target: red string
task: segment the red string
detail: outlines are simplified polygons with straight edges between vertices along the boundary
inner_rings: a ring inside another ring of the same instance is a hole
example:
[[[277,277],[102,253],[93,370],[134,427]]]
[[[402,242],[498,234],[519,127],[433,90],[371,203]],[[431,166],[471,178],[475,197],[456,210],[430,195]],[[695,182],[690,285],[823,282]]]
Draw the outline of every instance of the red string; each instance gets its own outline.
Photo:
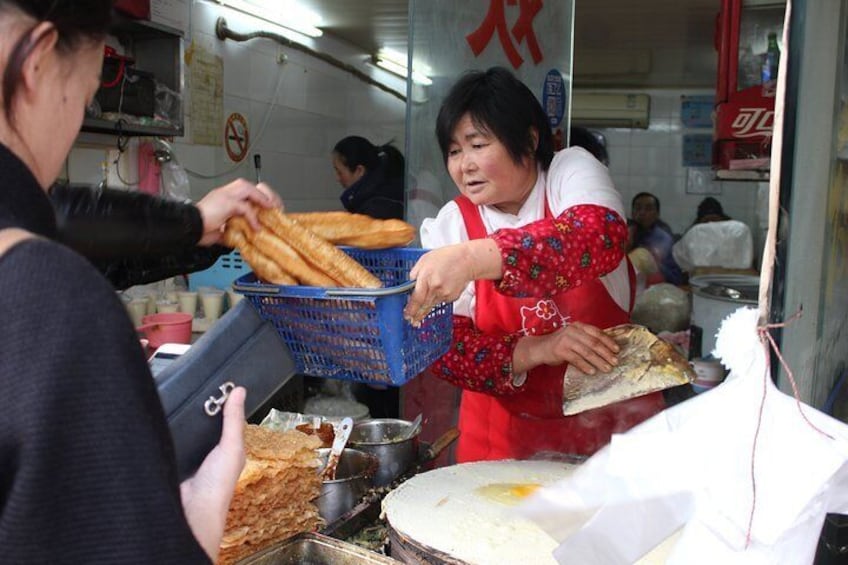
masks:
[[[784,322],[767,324],[756,328],[765,351],[766,367],[763,377],[763,391],[758,413],[756,429],[752,446],[751,463],[752,504],[746,534],[746,549],[750,546],[752,526],[756,505],[755,457],[764,409],[767,391],[767,380],[771,375],[770,348],[774,351],[789,379],[798,410],[805,422],[812,428],[832,441],[832,436],[820,429],[812,423],[804,412],[794,374],[783,357],[770,331],[775,328],[783,328],[803,315],[801,309]]]

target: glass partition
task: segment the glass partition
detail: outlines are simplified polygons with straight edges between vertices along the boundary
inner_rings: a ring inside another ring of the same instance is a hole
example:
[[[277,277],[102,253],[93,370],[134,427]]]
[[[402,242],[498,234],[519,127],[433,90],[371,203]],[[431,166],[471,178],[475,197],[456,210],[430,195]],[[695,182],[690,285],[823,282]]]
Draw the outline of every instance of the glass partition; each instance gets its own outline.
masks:
[[[573,0],[564,0],[555,2],[500,0],[410,0],[410,38],[409,61],[412,69],[428,75],[433,83],[425,87],[411,81],[407,107],[406,146],[407,168],[407,217],[417,228],[424,218],[435,216],[441,206],[458,194],[447,174],[434,132],[436,117],[445,94],[464,71],[500,65],[514,71],[539,98],[551,118],[551,123],[558,140],[567,143],[570,108],[573,32]]]

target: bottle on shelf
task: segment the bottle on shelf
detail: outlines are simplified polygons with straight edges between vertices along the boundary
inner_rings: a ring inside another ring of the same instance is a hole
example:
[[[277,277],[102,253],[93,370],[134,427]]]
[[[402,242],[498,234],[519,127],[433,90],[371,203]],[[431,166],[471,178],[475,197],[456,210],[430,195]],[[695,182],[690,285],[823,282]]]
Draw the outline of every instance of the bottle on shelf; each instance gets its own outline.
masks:
[[[763,84],[777,80],[777,75],[779,64],[780,54],[777,42],[777,34],[773,32],[768,34],[768,39],[767,50],[763,57],[762,73],[761,80]]]

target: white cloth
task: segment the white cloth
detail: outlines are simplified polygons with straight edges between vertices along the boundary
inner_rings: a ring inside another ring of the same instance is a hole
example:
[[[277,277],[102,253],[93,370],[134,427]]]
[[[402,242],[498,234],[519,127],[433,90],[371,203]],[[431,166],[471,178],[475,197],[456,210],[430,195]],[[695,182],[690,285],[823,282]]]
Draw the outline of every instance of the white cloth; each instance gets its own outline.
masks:
[[[578,205],[593,204],[609,208],[625,218],[624,207],[605,166],[587,151],[578,147],[572,147],[556,153],[547,173],[540,170],[535,185],[517,215],[505,213],[492,206],[479,207],[484,226],[489,235],[502,228],[518,228],[545,218],[545,194],[552,214],[557,217],[568,208]],[[439,212],[436,218],[424,219],[420,230],[422,247],[432,249],[468,241],[468,236],[459,207],[454,201],[449,201]],[[622,260],[616,269],[600,279],[617,304],[624,310],[630,310],[630,286],[626,262]],[[454,314],[473,318],[476,307],[475,289],[472,281],[453,305]]]
[[[666,564],[673,565],[812,563],[826,512],[845,513],[848,509],[848,426],[804,404],[803,413],[817,430],[803,418],[795,399],[778,391],[767,374],[765,351],[757,335],[758,310],[740,308],[722,323],[715,351],[731,372],[724,384],[663,412],[626,433],[613,436],[612,442],[590,459],[568,480],[544,489],[526,502],[519,512],[536,522],[561,544],[554,554],[560,563],[630,564],[678,529],[684,527]],[[752,507],[754,512],[750,528],[750,544],[745,547]],[[756,491],[752,484],[752,471],[756,482]]]

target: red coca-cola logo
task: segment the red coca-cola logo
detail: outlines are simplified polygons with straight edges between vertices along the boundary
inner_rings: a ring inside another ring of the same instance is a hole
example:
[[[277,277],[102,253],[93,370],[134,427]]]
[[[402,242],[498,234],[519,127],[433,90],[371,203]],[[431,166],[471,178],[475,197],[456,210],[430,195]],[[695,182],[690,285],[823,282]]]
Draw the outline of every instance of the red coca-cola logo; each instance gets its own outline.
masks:
[[[774,116],[774,110],[757,107],[749,107],[745,108],[740,108],[738,113],[731,124],[732,133],[734,138],[746,138],[768,136],[772,135]]]

